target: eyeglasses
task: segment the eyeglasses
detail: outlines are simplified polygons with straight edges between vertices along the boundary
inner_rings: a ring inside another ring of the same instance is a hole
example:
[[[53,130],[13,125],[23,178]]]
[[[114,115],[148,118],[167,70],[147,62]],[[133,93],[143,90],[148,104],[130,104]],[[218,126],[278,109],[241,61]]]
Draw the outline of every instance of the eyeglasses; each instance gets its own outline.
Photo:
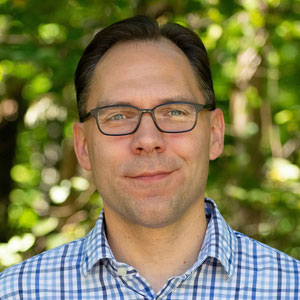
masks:
[[[206,110],[204,109],[211,111],[215,109],[215,104],[203,104],[188,102],[167,102],[159,105],[151,109],[142,109],[129,105],[113,105],[95,108],[82,117],[80,118],[80,122],[84,122],[92,116],[96,119],[98,128],[102,134],[112,136],[120,136],[132,134],[138,129],[143,113],[150,113],[154,123],[158,130],[165,133],[182,133],[190,131],[196,126],[199,111]]]

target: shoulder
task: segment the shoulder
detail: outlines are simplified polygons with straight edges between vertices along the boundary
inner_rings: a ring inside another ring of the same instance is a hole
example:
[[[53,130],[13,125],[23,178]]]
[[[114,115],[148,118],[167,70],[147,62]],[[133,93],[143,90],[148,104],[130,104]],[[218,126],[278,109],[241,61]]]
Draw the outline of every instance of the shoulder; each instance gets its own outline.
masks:
[[[280,276],[286,276],[290,278],[293,276],[299,278],[300,274],[300,262],[294,258],[280,251],[260,242],[250,238],[243,234],[235,231],[233,231],[237,242],[236,247],[237,263],[244,268],[254,270],[258,273],[265,274]]]
[[[276,283],[282,280],[286,282],[292,282],[288,279],[291,279],[295,282],[299,282],[300,272],[300,263],[299,261],[284,253],[234,230],[227,224],[218,210],[216,204],[210,199],[206,197],[206,210],[213,218],[214,222],[211,227],[214,234],[219,237],[215,242],[218,246],[216,252],[219,257],[221,257],[225,265],[231,266],[231,276],[234,272],[238,279],[242,277],[251,280],[261,280],[261,282]]]
[[[37,280],[50,284],[53,278],[57,277],[57,273],[62,272],[61,268],[66,268],[69,270],[79,268],[84,238],[82,238],[47,251],[26,260],[20,263],[8,268],[0,274],[0,300],[9,299],[18,299],[20,292],[24,290],[24,287],[31,287],[34,289],[34,284]],[[51,283],[55,284],[55,281]]]

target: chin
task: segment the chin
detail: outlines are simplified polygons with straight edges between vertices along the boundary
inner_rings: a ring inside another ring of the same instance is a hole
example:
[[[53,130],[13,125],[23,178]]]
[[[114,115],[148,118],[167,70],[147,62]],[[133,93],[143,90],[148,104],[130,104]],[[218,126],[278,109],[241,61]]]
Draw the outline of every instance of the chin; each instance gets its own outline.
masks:
[[[180,217],[181,216],[179,211],[172,211],[169,207],[168,209],[164,208],[160,208],[156,206],[151,208],[145,209],[145,206],[143,209],[136,211],[131,214],[130,220],[131,222],[144,227],[149,228],[162,228],[176,222]]]

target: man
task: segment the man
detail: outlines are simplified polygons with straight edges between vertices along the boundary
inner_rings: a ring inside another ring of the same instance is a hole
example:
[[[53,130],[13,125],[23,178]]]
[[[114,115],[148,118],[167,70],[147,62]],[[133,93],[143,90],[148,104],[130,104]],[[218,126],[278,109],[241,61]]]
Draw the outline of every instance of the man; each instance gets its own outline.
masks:
[[[77,69],[75,79],[79,114],[81,122],[74,125],[74,142],[77,158],[82,167],[92,172],[96,186],[103,199],[104,208],[94,228],[86,237],[41,254],[8,269],[0,275],[0,300],[13,299],[300,299],[299,282],[300,263],[291,257],[232,230],[225,222],[213,201],[204,197],[209,161],[218,157],[223,150],[224,122],[221,110],[215,108],[213,88],[207,55],[201,40],[190,30],[175,24],[164,25],[160,29],[155,21],[147,17],[138,16],[114,24],[99,32],[84,52]]]

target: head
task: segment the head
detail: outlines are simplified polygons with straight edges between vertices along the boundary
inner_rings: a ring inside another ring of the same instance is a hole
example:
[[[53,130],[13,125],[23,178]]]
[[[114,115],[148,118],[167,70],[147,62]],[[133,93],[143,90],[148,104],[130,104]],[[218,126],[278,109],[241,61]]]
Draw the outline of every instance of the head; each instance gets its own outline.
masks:
[[[124,136],[106,136],[98,130],[94,117],[74,125],[74,144],[78,160],[82,167],[92,171],[96,186],[103,199],[106,215],[112,219],[147,227],[162,227],[178,222],[203,206],[203,201],[208,171],[209,160],[219,156],[223,148],[224,122],[222,113],[218,108],[212,111],[204,110],[199,112],[198,120],[194,129],[183,133],[169,133],[158,131],[149,112],[142,115],[141,121],[136,131]],[[76,71],[76,87],[79,106],[79,111],[81,115],[97,107],[124,104],[148,110],[169,101],[182,101],[200,104],[214,103],[213,89],[206,51],[200,39],[192,32],[178,25],[165,25],[161,28],[151,19],[144,17],[135,17],[112,25],[98,33],[85,51]]]

